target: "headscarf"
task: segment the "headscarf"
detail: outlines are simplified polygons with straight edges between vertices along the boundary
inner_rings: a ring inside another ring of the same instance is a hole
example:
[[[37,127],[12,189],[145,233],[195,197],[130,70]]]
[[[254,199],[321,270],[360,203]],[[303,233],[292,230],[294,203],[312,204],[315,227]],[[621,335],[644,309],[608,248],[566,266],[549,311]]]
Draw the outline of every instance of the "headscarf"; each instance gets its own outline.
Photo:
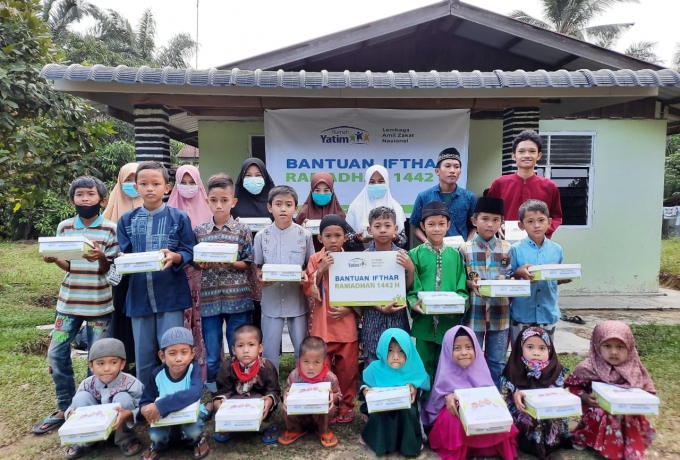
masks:
[[[572,375],[584,380],[597,381],[626,388],[640,388],[648,392],[654,393],[655,389],[651,378],[640,360],[635,344],[635,339],[628,325],[619,321],[605,321],[600,323],[594,328],[590,344],[589,357],[574,367]],[[613,366],[607,362],[601,354],[600,349],[602,343],[611,339],[619,339],[625,344],[628,350],[627,360],[617,366]]]
[[[207,195],[198,170],[194,165],[184,165],[179,167],[176,173],[176,183],[171,192],[167,205],[184,211],[188,214],[191,220],[192,229],[195,229],[198,225],[212,220],[212,213],[206,201]],[[178,186],[187,172],[190,175],[198,187],[198,191],[192,198],[186,198],[180,194]]]
[[[103,217],[116,223],[124,213],[135,208],[141,207],[143,203],[142,197],[132,198],[125,194],[122,189],[123,184],[130,174],[135,173],[138,167],[138,163],[129,163],[121,167],[118,176],[118,181],[111,192],[108,200],[108,204],[103,213]]]
[[[475,388],[494,385],[489,369],[480,346],[473,331],[466,326],[455,326],[446,333],[443,340],[441,352],[432,390],[422,412],[422,420],[425,425],[433,425],[442,408],[446,405],[445,397],[458,389]],[[455,338],[465,335],[469,336],[475,347],[475,360],[465,369],[453,361],[453,349]]]
[[[235,183],[235,197],[238,201],[231,213],[233,217],[256,218],[271,218],[272,216],[267,207],[269,191],[275,186],[271,177],[268,173],[266,167],[262,161],[256,158],[248,158],[243,162],[240,173]],[[259,168],[265,183],[262,190],[259,194],[254,195],[247,191],[243,186],[243,181],[247,170],[251,165],[255,165]]]
[[[372,362],[363,372],[364,382],[370,387],[383,387],[402,386],[411,383],[414,387],[426,390],[430,389],[430,381],[421,359],[409,334],[402,329],[391,328],[384,331],[379,340],[376,351],[378,359]],[[390,341],[396,341],[405,353],[406,360],[403,366],[398,369],[391,368],[387,363]]]
[[[389,173],[382,165],[373,165],[365,172],[365,186],[355,199],[352,202],[349,207],[346,219],[348,224],[357,232],[365,231],[369,221],[368,217],[371,210],[381,206],[384,206],[393,209],[396,213],[398,232],[402,232],[405,220],[405,215],[402,207],[392,196],[389,186]],[[370,196],[367,190],[371,177],[375,172],[379,172],[384,179],[388,189],[386,193],[381,198],[377,199]]]
[[[555,384],[562,372],[563,367],[559,362],[555,347],[548,334],[545,330],[539,327],[530,327],[524,329],[513,344],[510,356],[502,374],[508,382],[510,382],[516,390],[533,389],[543,389],[548,388]],[[539,370],[530,369],[524,361],[523,356],[522,348],[526,340],[533,336],[537,336],[545,342],[549,349],[548,365]],[[538,375],[529,375],[530,372]]]
[[[345,219],[345,214],[337,198],[334,188],[334,181],[332,176],[327,172],[316,172],[311,179],[311,188],[310,193],[301,208],[296,218],[296,222],[301,225],[305,219],[321,219],[328,214],[335,214]],[[312,194],[314,189],[320,183],[324,183],[331,189],[332,196],[330,203],[322,207],[316,204],[313,199]]]

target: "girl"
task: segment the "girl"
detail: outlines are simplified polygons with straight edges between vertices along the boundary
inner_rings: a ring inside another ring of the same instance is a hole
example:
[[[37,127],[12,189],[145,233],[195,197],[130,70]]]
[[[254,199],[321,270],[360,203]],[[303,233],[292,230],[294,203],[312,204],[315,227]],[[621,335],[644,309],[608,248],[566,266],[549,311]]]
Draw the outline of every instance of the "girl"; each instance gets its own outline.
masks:
[[[583,415],[581,421],[571,434],[575,449],[582,450],[586,447],[594,449],[606,458],[631,460],[638,459],[645,459],[645,450],[651,443],[655,435],[655,430],[643,415],[611,415],[597,405],[596,399],[592,392],[592,382],[602,382],[626,388],[639,388],[651,393],[655,393],[653,382],[647,371],[640,361],[632,332],[625,323],[618,321],[604,321],[596,326],[592,335],[589,357],[574,367],[573,373],[566,379],[565,386],[569,391],[581,397],[583,404]]]
[[[562,387],[568,370],[559,363],[555,348],[547,332],[539,327],[530,327],[523,330],[514,343],[508,362],[502,374],[501,381],[505,392],[505,400],[520,434],[517,441],[522,451],[535,455],[542,460],[560,447],[571,447],[567,418],[559,419],[537,420],[527,414],[522,400],[524,396],[523,389],[541,389]]]
[[[430,446],[441,458],[449,460],[461,460],[471,457],[484,457],[499,456],[506,460],[514,459],[517,455],[515,438],[519,432],[513,424],[510,432],[470,436],[466,434],[458,413],[458,399],[453,392],[458,389],[474,388],[495,385],[474,332],[465,326],[455,326],[445,334],[433,388],[423,410],[422,419],[424,425],[433,426],[429,439]]]
[[[321,219],[328,214],[335,214],[344,219],[345,214],[340,204],[334,191],[334,181],[332,175],[326,172],[316,172],[311,179],[311,191],[307,199],[301,208],[295,220],[298,225],[303,225],[306,220],[311,219]],[[313,238],[313,241],[316,252],[320,251],[323,245],[317,238]]]
[[[394,242],[398,247],[403,247],[407,241],[405,229],[405,215],[403,209],[399,203],[393,198],[389,189],[389,173],[383,166],[375,165],[367,169],[365,176],[366,184],[364,188],[349,206],[346,221],[357,232],[349,236],[349,242],[353,243],[357,242],[366,244],[370,240],[363,238],[363,233],[366,229],[368,225],[368,215],[372,209],[382,206],[390,208],[396,212],[398,231],[394,238]]]
[[[380,338],[377,351],[378,360],[372,362],[363,372],[364,385],[360,389],[363,401],[373,387],[409,386],[411,393],[411,409],[406,409],[371,413],[358,441],[364,446],[368,445],[379,457],[389,452],[398,452],[408,456],[418,456],[423,448],[423,435],[417,400],[418,393],[430,389],[430,379],[408,333],[400,329],[392,328],[385,331]],[[365,411],[364,404],[361,411]]]

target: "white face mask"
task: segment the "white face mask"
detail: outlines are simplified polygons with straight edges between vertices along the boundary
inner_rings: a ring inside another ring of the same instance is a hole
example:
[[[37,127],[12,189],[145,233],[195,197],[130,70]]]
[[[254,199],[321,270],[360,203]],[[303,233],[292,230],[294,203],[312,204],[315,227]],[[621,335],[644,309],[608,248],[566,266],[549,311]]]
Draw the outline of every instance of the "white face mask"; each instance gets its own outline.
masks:
[[[195,197],[198,192],[198,185],[190,185],[178,184],[177,186],[179,194],[183,197],[189,199]]]
[[[243,180],[243,187],[250,193],[254,195],[259,194],[262,190],[265,184],[264,177],[245,177]]]

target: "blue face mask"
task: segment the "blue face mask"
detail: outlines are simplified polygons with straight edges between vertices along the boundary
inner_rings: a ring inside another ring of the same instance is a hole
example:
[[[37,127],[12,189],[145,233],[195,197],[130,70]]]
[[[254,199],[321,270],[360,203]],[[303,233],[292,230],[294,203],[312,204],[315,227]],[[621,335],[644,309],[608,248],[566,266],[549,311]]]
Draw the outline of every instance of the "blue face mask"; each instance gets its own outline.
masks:
[[[312,198],[315,203],[319,206],[325,206],[329,204],[332,198],[332,193],[316,193],[312,192]]]
[[[385,184],[370,184],[367,188],[368,194],[372,197],[377,199],[382,197],[386,194],[388,190],[388,186]]]
[[[135,198],[139,197],[139,193],[137,191],[134,187],[135,184],[131,182],[126,182],[122,184],[122,190],[125,194],[131,198]]]
[[[250,193],[254,195],[259,194],[262,190],[265,184],[264,177],[245,177],[243,180],[243,187]]]

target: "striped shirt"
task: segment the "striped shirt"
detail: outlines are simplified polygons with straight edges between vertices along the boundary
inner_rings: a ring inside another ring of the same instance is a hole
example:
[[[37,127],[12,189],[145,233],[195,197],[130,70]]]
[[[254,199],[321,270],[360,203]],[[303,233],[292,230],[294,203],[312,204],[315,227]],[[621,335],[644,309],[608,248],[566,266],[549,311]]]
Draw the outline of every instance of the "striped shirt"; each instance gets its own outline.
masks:
[[[112,290],[105,273],[99,273],[99,261],[89,262],[84,259],[70,261],[70,269],[66,274],[62,282],[57,303],[57,311],[64,314],[95,317],[110,313],[114,310],[112,299]],[[99,216],[89,227],[85,227],[79,216],[61,222],[58,227],[56,236],[83,236],[98,244],[110,261],[120,252],[116,236],[116,223]]]

